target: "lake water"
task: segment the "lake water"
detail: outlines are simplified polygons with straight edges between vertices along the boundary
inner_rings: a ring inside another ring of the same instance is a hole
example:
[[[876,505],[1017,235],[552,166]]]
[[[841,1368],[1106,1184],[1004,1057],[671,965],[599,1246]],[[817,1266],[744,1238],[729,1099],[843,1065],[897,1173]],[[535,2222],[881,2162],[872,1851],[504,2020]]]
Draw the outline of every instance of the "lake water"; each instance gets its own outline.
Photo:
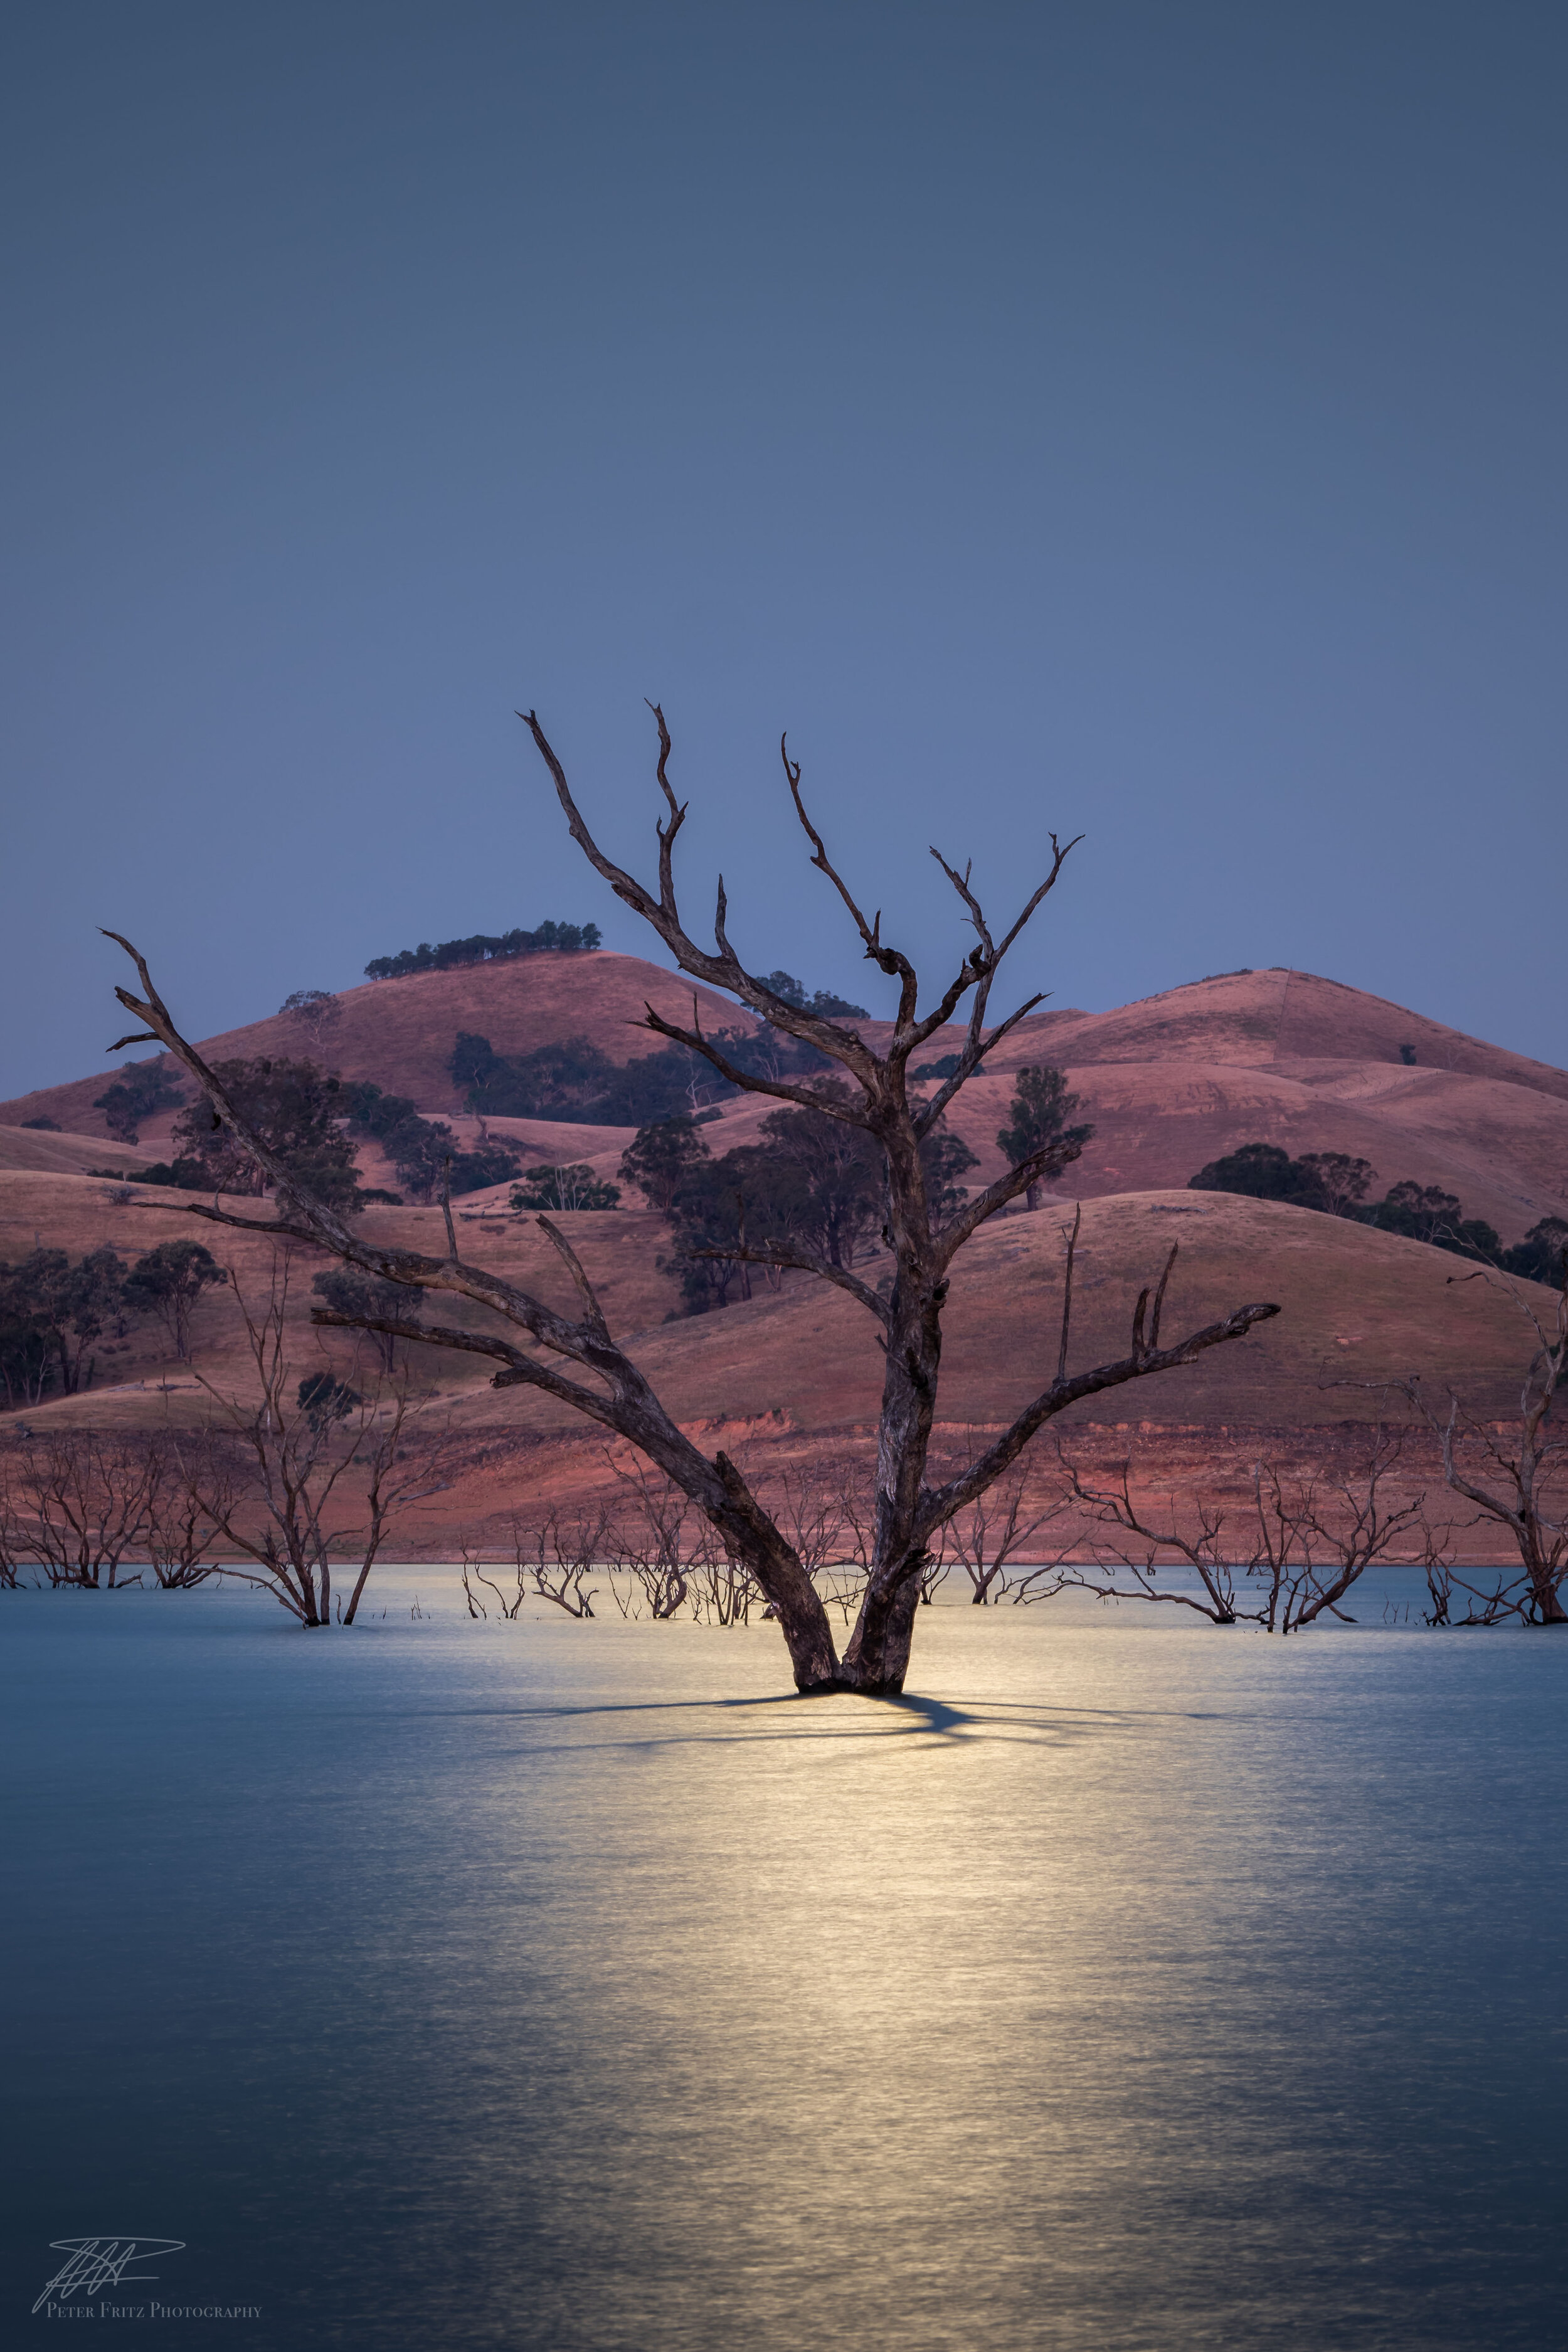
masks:
[[[63,2324],[26,2315],[73,2234],[184,2241],[109,2301],[260,2306],[260,2318],[128,2322],[140,2344],[537,2347],[545,2352],[819,2352],[840,2346],[964,2352],[1559,2347],[1566,2341],[1563,1783],[1568,1634],[1435,1632],[1380,1621],[1415,1602],[1419,1577],[1358,1606],[1364,1623],[1279,1642],[1144,1607],[921,1612],[912,1695],[900,1705],[793,1697],[773,1629],[465,1620],[442,1570],[384,1580],[363,1632],[300,1634],[263,1600],[229,1593],[4,1596],[7,2167],[0,2338],[26,2344]]]

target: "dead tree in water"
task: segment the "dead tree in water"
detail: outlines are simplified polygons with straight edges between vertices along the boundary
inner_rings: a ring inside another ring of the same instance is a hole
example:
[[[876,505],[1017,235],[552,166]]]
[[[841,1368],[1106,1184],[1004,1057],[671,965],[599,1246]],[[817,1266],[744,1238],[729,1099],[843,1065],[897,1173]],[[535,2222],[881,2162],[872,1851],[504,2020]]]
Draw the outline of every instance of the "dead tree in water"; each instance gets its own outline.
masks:
[[[519,1514],[511,1521],[515,1591],[510,1600],[468,1551],[464,1554],[463,1584],[470,1618],[489,1613],[472,1585],[486,1584],[506,1619],[515,1622],[525,1600],[537,1597],[552,1602],[574,1619],[592,1620],[595,1589],[585,1589],[585,1579],[606,1559],[607,1517],[602,1510],[596,1514],[579,1512],[571,1517],[560,1511],[550,1511],[540,1524],[530,1527]]]
[[[1424,1519],[1424,1496],[1406,1503],[1388,1502],[1382,1490],[1400,1463],[1404,1433],[1377,1423],[1371,1435],[1364,1470],[1350,1477],[1323,1473],[1290,1480],[1269,1462],[1255,1463],[1250,1537],[1226,1542],[1225,1514],[1200,1497],[1193,1498],[1189,1532],[1182,1531],[1173,1496],[1163,1525],[1133,1497],[1131,1463],[1122,1463],[1114,1486],[1093,1486],[1074,1465],[1066,1463],[1072,1499],[1089,1513],[1094,1528],[1118,1531],[1115,1538],[1096,1533],[1086,1542],[1093,1565],[1057,1563],[1055,1583],[1040,1571],[1039,1598],[1071,1585],[1106,1600],[1143,1599],[1190,1608],[1219,1626],[1248,1622],[1281,1636],[1301,1632],[1326,1613],[1346,1619],[1339,1604],[1368,1568],[1421,1532],[1424,1565],[1437,1559],[1436,1539]],[[1194,1575],[1201,1590],[1188,1592],[1162,1581],[1164,1569],[1181,1563]],[[1117,1569],[1131,1576],[1131,1590],[1117,1585]],[[1017,1598],[1037,1597],[1026,1584]]]
[[[1109,1601],[1141,1598],[1192,1609],[1219,1626],[1238,1622],[1236,1590],[1236,1564],[1226,1559],[1223,1538],[1224,1515],[1200,1500],[1195,1504],[1197,1533],[1184,1537],[1177,1526],[1173,1497],[1169,1522],[1154,1526],[1131,1494],[1131,1463],[1122,1463],[1114,1486],[1091,1486],[1078,1467],[1063,1459],[1071,1497],[1089,1516],[1092,1528],[1118,1530],[1116,1538],[1095,1535],[1082,1547],[1090,1552],[1089,1561],[1067,1566],[1065,1556],[1022,1582],[1016,1597],[1022,1601],[1047,1598],[1070,1584]],[[1202,1593],[1188,1593],[1161,1586],[1162,1554],[1173,1555],[1196,1575]],[[1116,1570],[1125,1570],[1134,1580],[1131,1592],[1117,1588]]]
[[[1010,1468],[1037,1433],[1069,1406],[1127,1382],[1186,1364],[1279,1311],[1272,1304],[1248,1305],[1163,1346],[1161,1315],[1175,1253],[1136,1302],[1128,1352],[1112,1361],[1068,1372],[1070,1282],[1053,1378],[971,1465],[933,1486],[926,1473],[939,1385],[942,1320],[954,1258],[986,1220],[1079,1157],[1079,1144],[1062,1137],[1034,1149],[990,1185],[945,1213],[932,1207],[921,1149],[983,1061],[1042,999],[1035,995],[988,1029],[989,1000],[1000,965],[1058,879],[1071,846],[1052,836],[1048,869],[1008,929],[995,938],[969,877],[935,853],[975,941],[922,1015],[915,965],[882,936],[880,913],[869,919],[833,864],[801,795],[801,771],[781,745],[787,784],[816,867],[837,891],[871,962],[899,987],[899,1006],[881,1051],[852,1026],[789,1001],[744,965],[729,940],[723,880],[719,880],[711,951],[689,936],[679,908],[672,858],[686,814],[668,778],[671,739],[658,708],[658,887],[647,887],[602,851],[579,810],[562,763],[531,711],[525,718],[574,840],[601,877],[655,932],[684,973],[738,1000],[775,1031],[817,1051],[843,1074],[834,1087],[741,1069],[701,1028],[696,1007],[688,1029],[647,1009],[647,1027],[700,1055],[731,1086],[842,1121],[870,1138],[883,1163],[884,1239],[893,1261],[887,1294],[812,1250],[781,1243],[743,1250],[748,1263],[805,1270],[843,1289],[867,1313],[884,1359],[872,1559],[850,1639],[839,1656],[823,1601],[795,1549],[723,1450],[710,1460],[676,1423],[634,1361],[615,1342],[589,1279],[570,1244],[546,1215],[537,1220],[570,1275],[579,1303],[574,1318],[459,1255],[448,1208],[447,1255],[429,1256],[362,1238],[344,1215],[311,1195],[246,1120],[220,1079],[180,1034],[139,952],[120,938],[136,965],[142,992],[117,992],[146,1037],[169,1050],[202,1087],[218,1119],[255,1157],[277,1189],[278,1223],[263,1224],[214,1205],[190,1213],[323,1246],[345,1264],[419,1292],[446,1292],[491,1312],[505,1328],[484,1334],[381,1315],[354,1317],[317,1310],[318,1324],[371,1330],[485,1357],[499,1364],[495,1386],[527,1385],[581,1412],[640,1450],[710,1522],[727,1553],[750,1570],[782,1626],[799,1689],[897,1694],[903,1686],[922,1576],[943,1528]],[[967,1031],[952,1073],[931,1092],[910,1094],[910,1062],[968,999]]]
[[[551,1512],[531,1541],[525,1540],[521,1517],[512,1519],[514,1555],[520,1588],[525,1569],[532,1578],[535,1593],[578,1619],[592,1619],[594,1591],[585,1588],[586,1580],[606,1555],[606,1514],[581,1510],[570,1515],[559,1510]]]
[[[684,1532],[691,1499],[675,1481],[652,1477],[639,1463],[628,1470],[611,1463],[624,1495],[616,1518],[616,1549],[619,1561],[643,1593],[655,1622],[675,1619],[687,1601],[692,1566],[692,1548]]]
[[[333,1621],[333,1565],[357,1553],[358,1570],[345,1565],[347,1605],[338,1597],[339,1622],[353,1625],[372,1569],[385,1546],[393,1521],[405,1507],[447,1488],[448,1465],[442,1446],[416,1445],[412,1430],[418,1411],[406,1377],[360,1394],[329,1372],[296,1383],[297,1366],[289,1360],[286,1317],[289,1273],[286,1256],[275,1261],[267,1301],[254,1308],[230,1270],[260,1399],[243,1402],[202,1380],[221,1417],[194,1441],[184,1464],[190,1502],[247,1568],[227,1562],[217,1573],[266,1590],[304,1627],[326,1627]],[[357,1517],[344,1522],[338,1509],[352,1490]],[[231,1454],[214,1442],[226,1423]]]
[[[229,1465],[209,1442],[210,1433],[179,1440],[160,1440],[155,1446],[155,1466],[144,1539],[148,1562],[159,1588],[165,1590],[191,1589],[221,1573],[209,1556],[220,1528],[220,1517],[204,1499],[204,1496],[232,1501],[233,1480]]]
[[[1408,1504],[1388,1499],[1383,1489],[1398,1469],[1406,1433],[1373,1424],[1364,1469],[1354,1477],[1337,1477],[1327,1470],[1297,1482],[1291,1492],[1270,1462],[1253,1465],[1253,1502],[1258,1539],[1247,1573],[1268,1581],[1260,1620],[1267,1633],[1299,1633],[1326,1612],[1351,1622],[1339,1604],[1375,1561],[1393,1559],[1395,1545],[1407,1545],[1420,1530],[1422,1565],[1436,1559],[1436,1540],[1427,1524],[1425,1493]]]
[[[143,1549],[163,1468],[157,1448],[133,1437],[119,1441],[85,1428],[53,1431],[0,1456],[0,1581],[15,1585],[19,1565],[40,1569],[51,1586],[97,1591],[142,1582],[139,1570],[121,1577],[121,1568]]]
[[[972,1605],[985,1606],[1003,1601],[1009,1590],[1008,1570],[1047,1523],[1058,1516],[1065,1504],[1058,1498],[1028,1515],[1024,1474],[1015,1471],[948,1522],[947,1547],[963,1569],[970,1582]]]
[[[1267,1591],[1258,1619],[1268,1632],[1287,1634],[1303,1630],[1326,1613],[1354,1622],[1339,1605],[1369,1566],[1393,1557],[1393,1548],[1422,1529],[1426,1556],[1432,1554],[1432,1539],[1424,1519],[1425,1496],[1405,1504],[1384,1501],[1379,1490],[1399,1464],[1405,1433],[1378,1424],[1373,1429],[1364,1475],[1355,1480],[1326,1475],[1299,1481],[1291,1492],[1273,1465],[1259,1462],[1253,1471],[1258,1542],[1247,1573],[1266,1580]]]
[[[1416,1377],[1405,1384],[1405,1393],[1440,1440],[1446,1483],[1487,1517],[1507,1528],[1519,1551],[1522,1573],[1487,1594],[1456,1577],[1451,1580],[1485,1603],[1487,1615],[1460,1622],[1493,1622],[1507,1615],[1537,1625],[1568,1623],[1562,1593],[1568,1576],[1568,1444],[1552,1424],[1552,1407],[1568,1369],[1568,1265],[1562,1265],[1564,1282],[1550,1315],[1542,1314],[1524,1286],[1493,1269],[1456,1280],[1485,1280],[1507,1287],[1534,1341],[1521,1391],[1517,1434],[1511,1440],[1497,1426],[1467,1409],[1451,1391],[1447,1415],[1434,1410]]]

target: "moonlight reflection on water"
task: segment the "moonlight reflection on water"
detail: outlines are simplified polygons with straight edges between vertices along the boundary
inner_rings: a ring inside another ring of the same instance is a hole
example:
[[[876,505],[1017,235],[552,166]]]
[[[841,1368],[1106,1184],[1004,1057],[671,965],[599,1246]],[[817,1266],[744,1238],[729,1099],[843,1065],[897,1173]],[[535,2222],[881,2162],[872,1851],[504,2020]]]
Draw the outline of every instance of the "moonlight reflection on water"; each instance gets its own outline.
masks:
[[[1543,2347],[1561,2341],[1563,2059],[1556,1972],[1565,1923],[1557,1803],[1568,1645],[1542,1633],[1339,1630],[1283,1643],[1127,1609],[922,1612],[912,1694],[900,1702],[794,1698],[774,1631],[549,1622],[470,1625],[447,1591],[353,1634],[300,1635],[242,1595],[9,1595],[5,1601],[12,1937],[6,2006],[19,2167],[5,2291],[24,2310],[49,2273],[48,2241],[86,2229],[155,2231],[186,2243],[163,2287],[262,2306],[268,2345],[510,2345],[563,2352],[900,2347]]]

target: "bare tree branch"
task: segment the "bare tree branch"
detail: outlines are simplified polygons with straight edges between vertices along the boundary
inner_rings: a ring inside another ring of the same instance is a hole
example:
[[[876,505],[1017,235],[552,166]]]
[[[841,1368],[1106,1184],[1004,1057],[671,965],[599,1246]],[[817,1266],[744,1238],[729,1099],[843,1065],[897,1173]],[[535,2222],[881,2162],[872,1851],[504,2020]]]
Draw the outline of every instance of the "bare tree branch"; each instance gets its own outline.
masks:
[[[1082,1144],[1068,1139],[1056,1139],[1019,1162],[953,1214],[938,1237],[942,1262],[948,1264],[981,1224],[1034,1185],[1059,1173],[1081,1156]]]
[[[984,1059],[1044,998],[1039,993],[1030,998],[985,1036],[984,1025],[993,980],[1001,961],[1057,882],[1067,857],[1083,836],[1062,845],[1051,833],[1052,864],[1048,874],[1026,904],[998,948],[994,945],[981,903],[970,886],[970,866],[966,864],[962,877],[933,846],[930,854],[942,868],[964,905],[980,943],[942,1000],[936,1014],[922,1024],[915,1044],[922,1043],[949,1019],[972,979],[975,986],[966,1041],[957,1069],[926,1107],[920,1132],[929,1131]]]
[[[701,1055],[729,1082],[743,1091],[764,1095],[805,1108],[819,1110],[844,1122],[867,1129],[871,1124],[870,1115],[849,1099],[825,1097],[806,1082],[798,1084],[744,1070],[735,1064],[694,1024],[690,1030],[669,1022],[648,1005],[643,1026]]]
[[[548,1216],[539,1213],[535,1221],[566,1265],[584,1307],[584,1325],[606,1347],[613,1345],[609,1329],[597,1297],[578,1256],[560,1230]]]
[[[1280,1311],[1275,1304],[1250,1305],[1188,1336],[1173,1347],[1161,1350],[1135,1342],[1134,1350],[1121,1360],[1055,1383],[1034,1401],[965,1474],[927,1496],[916,1523],[922,1542],[954,1511],[969,1502],[1009,1465],[1041,1427],[1072,1404],[1128,1381],[1190,1363],[1210,1349],[1238,1338]]]
[[[797,817],[812,846],[811,863],[833,884],[857,927],[865,946],[868,959],[876,961],[886,975],[900,981],[900,1008],[898,1024],[902,1027],[913,1019],[918,985],[913,968],[900,951],[884,947],[880,940],[880,911],[870,924],[828,856],[823,838],[807,814],[801,791],[802,769],[788,757],[786,735],[780,736],[781,757]]]
[[[687,1249],[681,1254],[689,1258],[743,1263],[779,1270],[805,1272],[844,1290],[886,1326],[891,1318],[887,1301],[848,1270],[813,1252],[773,1246],[763,1249],[738,1243],[722,1246]]]
[[[670,814],[670,824],[658,826],[660,891],[658,899],[600,849],[576,804],[561,763],[533,712],[521,713],[549,770],[573,836],[595,869],[623,900],[650,924],[688,975],[736,996],[772,1025],[841,1062],[871,1091],[877,1070],[876,1057],[857,1034],[779,996],[762,979],[747,971],[725,940],[716,955],[701,950],[688,935],[680,919],[673,878],[672,846],[686,811],[677,803],[664,770],[669,752],[668,732],[659,707],[651,705],[659,732],[659,781]],[[758,1091],[768,1091],[744,1073],[734,1081]]]
[[[1077,1248],[1081,1226],[1082,1205],[1080,1201],[1077,1205],[1070,1232],[1063,1229],[1067,1245],[1063,1300],[1057,1374],[1057,1385],[1066,1381],[1073,1298],[1073,1286]]]
[[[1402,1383],[1404,1392],[1441,1443],[1446,1484],[1477,1507],[1483,1516],[1508,1528],[1519,1550],[1529,1596],[1521,1613],[1542,1624],[1568,1623],[1562,1595],[1568,1574],[1568,1495],[1559,1484],[1568,1467],[1568,1442],[1555,1435],[1551,1415],[1568,1365],[1568,1289],[1558,1293],[1552,1321],[1549,1326],[1522,1286],[1493,1266],[1485,1270],[1489,1285],[1506,1289],[1533,1340],[1521,1385],[1516,1438],[1506,1451],[1493,1430],[1450,1390],[1448,1412],[1442,1417],[1428,1403],[1418,1377]],[[1465,1467],[1465,1452],[1479,1456],[1487,1479]]]

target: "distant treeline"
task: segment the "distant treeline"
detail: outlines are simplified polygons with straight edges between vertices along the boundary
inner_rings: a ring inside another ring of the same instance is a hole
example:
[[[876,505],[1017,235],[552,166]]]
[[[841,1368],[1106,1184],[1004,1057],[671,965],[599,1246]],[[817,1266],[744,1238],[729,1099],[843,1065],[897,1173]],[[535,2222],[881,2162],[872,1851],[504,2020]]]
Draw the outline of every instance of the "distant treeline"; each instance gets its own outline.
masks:
[[[447,1069],[471,1110],[482,1116],[529,1118],[562,1122],[637,1127],[681,1116],[699,1116],[738,1091],[706,1059],[677,1044],[620,1065],[582,1034],[520,1054],[501,1055],[481,1034],[459,1033]],[[750,1075],[779,1079],[828,1068],[826,1056],[766,1024],[753,1033],[725,1027],[710,1033],[710,1040],[732,1067]],[[831,1019],[867,1018],[866,1009],[822,990],[808,997],[800,982],[782,969],[768,975],[768,985],[787,1003]]]
[[[1289,1203],[1346,1218],[1458,1255],[1479,1259],[1515,1276],[1563,1286],[1568,1222],[1552,1215],[1542,1220],[1513,1247],[1505,1249],[1497,1232],[1485,1220],[1466,1217],[1460,1199],[1437,1186],[1423,1186],[1408,1179],[1393,1185],[1380,1202],[1366,1198],[1377,1173],[1366,1160],[1341,1153],[1310,1153],[1294,1160],[1279,1146],[1252,1141],[1208,1164],[1189,1180],[1189,1189],[1210,1190]]]
[[[560,924],[551,920],[531,931],[521,928],[498,936],[478,934],[433,945],[426,942],[391,956],[374,959],[364,967],[367,978],[380,980],[434,971],[444,971],[490,960],[500,960],[547,950],[578,951],[597,950],[603,941],[597,925]]]
[[[516,1055],[501,1055],[481,1034],[460,1033],[447,1066],[471,1110],[481,1116],[530,1118],[560,1122],[636,1127],[681,1115],[700,1116],[738,1091],[699,1055],[675,1044],[621,1066],[583,1034]],[[777,1078],[827,1066],[812,1049],[765,1031],[753,1035],[736,1030],[719,1030],[710,1040],[735,1067]]]
[[[402,1195],[359,1185],[355,1136],[374,1139],[392,1162],[406,1195],[423,1203],[438,1197],[447,1185],[455,1196],[508,1181],[521,1173],[521,1161],[514,1150],[485,1141],[463,1150],[447,1122],[422,1118],[411,1098],[386,1093],[373,1082],[344,1082],[307,1060],[268,1056],[223,1062],[215,1066],[231,1100],[294,1179],[338,1212],[353,1214],[373,1201],[400,1202]],[[258,1196],[270,1190],[270,1181],[250,1152],[220,1124],[204,1098],[186,1108],[174,1126],[174,1160],[127,1171],[107,1168],[88,1172],[143,1185],[167,1185],[194,1191]]]

